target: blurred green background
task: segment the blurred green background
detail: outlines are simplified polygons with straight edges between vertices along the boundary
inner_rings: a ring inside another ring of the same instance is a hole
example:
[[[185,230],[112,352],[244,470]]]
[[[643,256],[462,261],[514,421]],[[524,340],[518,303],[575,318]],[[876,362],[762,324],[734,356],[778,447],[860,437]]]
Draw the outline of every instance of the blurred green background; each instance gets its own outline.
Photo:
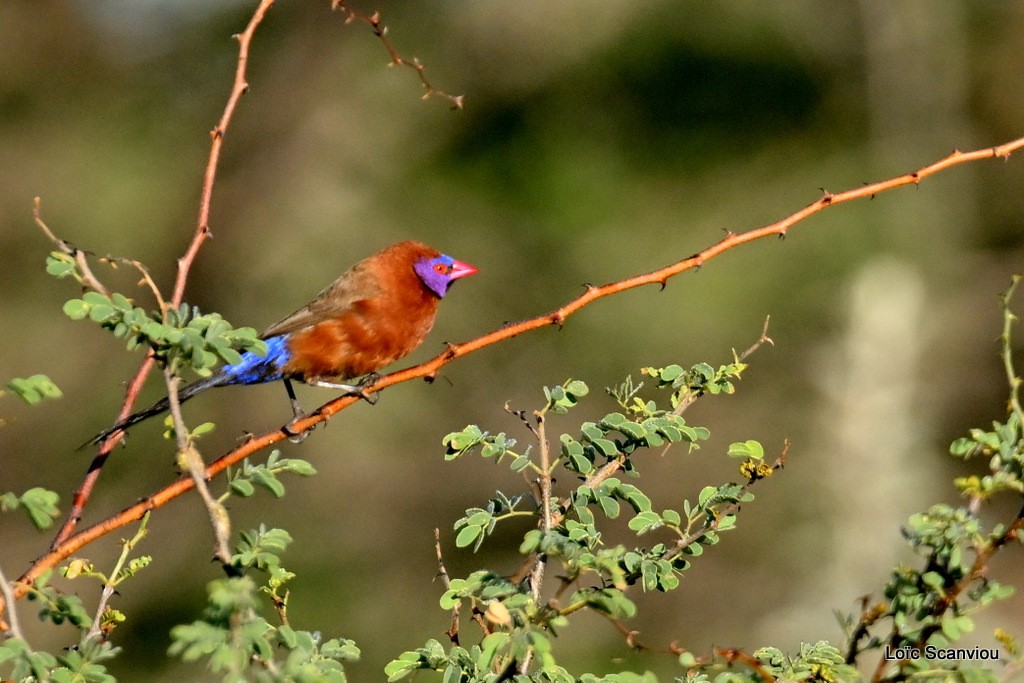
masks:
[[[675,262],[733,232],[776,221],[820,196],[909,171],[950,153],[1001,143],[1024,134],[1024,3],[790,0],[779,2],[359,2],[361,11],[381,9],[399,53],[422,60],[435,87],[467,97],[464,112],[427,100],[411,70],[387,67],[387,53],[364,24],[348,25],[323,2],[278,2],[255,36],[246,95],[227,136],[210,219],[214,236],[197,259],[186,299],[259,330],[307,301],[355,261],[398,239],[419,238],[481,269],[446,298],[431,338],[403,366],[511,321],[547,312],[578,294],[583,283],[605,283]],[[791,440],[790,464],[743,509],[738,530],[699,560],[672,595],[637,596],[641,615],[629,624],[650,645],[796,648],[802,640],[842,639],[831,610],[856,612],[858,596],[879,590],[896,560],[909,561],[898,530],[909,513],[956,498],[949,479],[967,470],[945,454],[951,440],[1004,415],[1007,390],[995,344],[1001,323],[997,297],[1021,265],[1024,224],[1024,157],[957,167],[913,187],[830,209],[793,228],[786,240],[765,240],[734,250],[668,283],[599,301],[569,320],[449,364],[434,384],[408,383],[344,412],[285,455],[311,459],[321,476],[288,482],[288,498],[231,501],[236,530],[262,522],[289,529],[295,538],[284,564],[296,573],[289,610],[292,625],[355,639],[364,652],[351,680],[379,680],[386,661],[446,631],[449,617],[438,608],[432,528],[441,527],[449,572],[455,577],[482,566],[509,573],[517,565],[515,533],[500,533],[477,557],[455,549],[450,525],[466,508],[526,486],[506,469],[469,458],[445,464],[440,439],[470,422],[529,441],[502,406],[532,409],[542,401],[541,386],[579,377],[596,390],[554,433],[602,415],[613,405],[599,390],[650,364],[725,362],[756,339],[768,314],[775,346],[759,350],[736,395],[699,401],[686,418],[711,429],[713,438],[701,451],[650,458],[640,480],[661,507],[676,506],[704,486],[738,477],[723,451],[731,441],[756,437],[773,453]],[[0,404],[0,492],[40,485],[60,491],[64,511],[90,457],[73,448],[111,421],[140,357],[94,326],[69,321],[60,308],[77,290],[43,272],[50,246],[31,221],[33,196],[56,234],[87,250],[139,259],[169,292],[177,259],[193,232],[209,137],[230,89],[240,32],[257,3],[138,0],[5,0],[0,6],[0,366],[3,378],[48,373],[66,393],[34,410],[9,397]],[[208,524],[198,498],[189,495],[156,514],[141,550],[156,560],[112,602],[130,616],[114,637],[127,651],[111,668],[125,681],[208,680],[207,671],[165,659],[170,626],[198,618],[208,581],[218,576]],[[97,521],[175,477],[172,453],[156,421],[136,429],[104,470],[85,522]],[[290,416],[283,390],[273,386],[213,391],[187,405],[187,418],[219,424],[203,445],[208,458],[224,452],[246,432],[278,427]],[[630,654],[621,635],[598,617],[582,615],[556,642],[572,671],[677,670],[670,656]],[[0,528],[0,561],[8,577],[18,576],[49,540],[9,514]],[[993,626],[1024,631],[1020,596],[987,611],[970,641],[994,647]],[[20,604],[30,641],[38,649],[70,644],[34,623],[34,606]],[[149,306],[134,273],[98,266],[100,277]],[[1021,584],[1021,551],[1013,547],[997,559],[995,575]],[[89,547],[84,555],[109,568],[124,532]],[[301,396],[310,408],[334,395],[306,389]],[[73,587],[92,605],[99,589],[80,580]],[[155,376],[143,399],[163,395]],[[1007,518],[1016,510],[993,507],[984,513]]]

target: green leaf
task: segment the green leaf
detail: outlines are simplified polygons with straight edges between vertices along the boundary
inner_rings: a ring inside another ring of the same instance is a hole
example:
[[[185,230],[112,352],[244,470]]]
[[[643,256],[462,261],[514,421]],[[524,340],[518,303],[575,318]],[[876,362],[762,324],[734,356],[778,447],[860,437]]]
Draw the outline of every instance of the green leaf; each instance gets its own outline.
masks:
[[[577,380],[572,380],[565,385],[565,392],[570,395],[577,397],[586,396],[589,392],[589,388],[583,381]]]
[[[610,496],[598,496],[598,502],[604,513],[609,519],[613,519],[617,518],[621,510],[621,506],[617,500]]]
[[[35,487],[26,491],[20,498],[21,503],[33,524],[40,529],[49,528],[60,513],[57,505],[59,498],[58,493],[39,487]]]
[[[629,521],[628,527],[640,534],[650,531],[662,525],[661,517],[656,513],[652,511],[646,511],[638,514]]]
[[[46,259],[46,272],[51,275],[60,278],[66,277],[73,274],[76,269],[75,259],[71,255],[58,251],[54,251],[49,254]]]
[[[233,493],[242,497],[251,497],[255,492],[255,486],[247,479],[236,479],[230,482],[230,488]]]
[[[115,310],[110,304],[99,304],[91,307],[88,314],[91,320],[98,322],[104,322],[115,316]]]
[[[210,422],[206,422],[201,424],[196,427],[191,431],[191,436],[196,437],[201,436],[214,431],[215,427],[216,427],[215,423]]]
[[[676,526],[680,525],[681,521],[681,515],[676,511],[671,509],[667,509],[662,512],[662,518],[666,523],[671,525]]]
[[[89,305],[80,299],[71,299],[65,302],[63,309],[66,315],[75,321],[79,321],[87,315],[89,314]]]
[[[528,468],[531,463],[530,458],[524,455],[520,455],[515,458],[510,465],[510,469],[515,472],[520,472]]]
[[[456,546],[461,548],[467,547],[475,542],[478,537],[482,534],[483,528],[479,526],[466,526],[457,534],[456,541]]]
[[[602,438],[592,439],[591,442],[604,456],[609,457],[613,456],[619,453],[619,450],[614,441]]]
[[[83,294],[82,298],[84,301],[92,306],[99,305],[111,305],[111,299],[105,295],[95,291],[90,291]]]
[[[317,471],[312,464],[305,460],[296,458],[284,461],[283,465],[286,471],[302,476],[313,476],[317,474]]]
[[[285,488],[283,483],[269,470],[264,467],[262,468],[255,468],[252,472],[252,480],[254,484],[264,487],[279,499],[285,495]]]
[[[744,442],[738,442],[731,444],[727,452],[730,457],[737,458],[747,458],[757,460],[762,460],[764,456],[764,450],[762,445],[756,440],[748,440]]]
[[[698,505],[703,508],[711,498],[717,491],[717,488],[709,485],[704,487],[699,494],[698,499]]]
[[[58,399],[63,396],[62,392],[47,375],[38,374],[25,378],[12,378],[6,387],[30,405],[34,405],[45,399]]]

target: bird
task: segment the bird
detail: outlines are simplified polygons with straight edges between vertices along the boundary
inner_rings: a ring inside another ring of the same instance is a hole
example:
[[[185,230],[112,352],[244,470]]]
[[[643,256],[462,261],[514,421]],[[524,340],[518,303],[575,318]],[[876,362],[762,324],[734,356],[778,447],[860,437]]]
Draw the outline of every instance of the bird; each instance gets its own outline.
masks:
[[[307,304],[266,329],[260,336],[268,349],[264,356],[246,350],[238,362],[221,367],[211,375],[180,388],[177,399],[182,403],[203,392],[216,387],[284,381],[296,420],[304,416],[293,391],[292,381],[362,395],[362,386],[329,380],[348,380],[373,375],[377,370],[409,354],[421,344],[434,325],[438,304],[454,281],[479,272],[476,267],[448,256],[425,244],[409,240],[396,243],[355,264]],[[113,434],[169,410],[170,402],[167,396],[147,408],[126,417],[82,445],[99,444]]]

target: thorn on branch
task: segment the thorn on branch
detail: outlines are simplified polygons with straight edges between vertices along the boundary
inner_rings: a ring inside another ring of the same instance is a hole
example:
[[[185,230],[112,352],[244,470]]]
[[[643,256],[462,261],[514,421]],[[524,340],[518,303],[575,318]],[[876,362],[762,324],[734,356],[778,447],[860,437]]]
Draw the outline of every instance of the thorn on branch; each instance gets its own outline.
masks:
[[[446,350],[444,354],[443,359],[447,361],[453,359],[457,356],[459,349],[458,345],[445,341]]]
[[[909,174],[913,183],[918,186],[921,180],[919,172],[915,171]]]
[[[831,192],[828,191],[824,188],[820,188],[823,194],[819,201],[824,205],[829,205],[832,203],[834,196]]]
[[[356,21],[361,21],[366,23],[370,26],[373,33],[382,43],[390,58],[389,67],[400,66],[405,66],[415,71],[425,90],[424,95],[420,98],[424,100],[430,99],[435,95],[449,101],[454,111],[463,109],[464,96],[460,95],[456,96],[434,88],[425,77],[425,67],[418,58],[406,59],[401,56],[394,47],[388,37],[388,27],[381,24],[381,15],[378,10],[371,15],[361,13],[349,7],[344,0],[332,0],[332,10],[341,11],[345,14],[345,24],[348,25]]]

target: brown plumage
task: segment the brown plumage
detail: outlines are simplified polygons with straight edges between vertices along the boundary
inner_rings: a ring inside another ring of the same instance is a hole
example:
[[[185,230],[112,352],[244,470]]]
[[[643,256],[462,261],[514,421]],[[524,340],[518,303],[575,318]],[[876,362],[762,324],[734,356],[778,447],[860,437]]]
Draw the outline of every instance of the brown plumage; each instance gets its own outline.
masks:
[[[284,380],[297,417],[301,415],[290,381],[299,380],[312,385],[355,392],[359,387],[325,380],[349,380],[369,374],[403,357],[420,345],[433,326],[438,304],[454,280],[476,273],[476,268],[452,258],[420,242],[404,241],[393,245],[359,262],[324,290],[311,302],[268,328],[261,336],[269,349],[264,357],[246,351],[239,363],[223,367],[211,376],[183,387],[178,394],[182,402],[212,387]],[[134,414],[93,438],[89,443],[98,443],[111,434],[167,410],[170,402],[165,398],[146,409]]]
[[[368,374],[406,355],[420,345],[433,326],[440,296],[426,285],[413,268],[413,263],[439,258],[441,253],[419,242],[406,241],[396,244],[360,262],[318,295],[314,301],[267,329],[262,336],[266,338],[289,335],[288,346],[291,357],[282,367],[284,374],[308,382],[330,377],[353,378]]]

